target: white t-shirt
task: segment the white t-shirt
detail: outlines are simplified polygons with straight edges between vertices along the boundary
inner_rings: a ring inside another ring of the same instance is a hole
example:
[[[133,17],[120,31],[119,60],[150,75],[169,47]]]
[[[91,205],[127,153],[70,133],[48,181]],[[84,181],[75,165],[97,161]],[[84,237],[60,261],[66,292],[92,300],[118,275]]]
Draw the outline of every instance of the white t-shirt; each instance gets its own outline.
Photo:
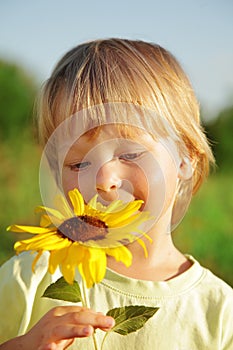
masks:
[[[159,308],[158,312],[137,332],[124,336],[111,332],[108,336],[102,350],[195,350],[209,349],[214,350],[233,350],[233,291],[231,287],[204,268],[193,258],[189,257],[193,264],[190,269],[178,276],[166,282],[159,282],[139,280],[125,277],[108,269],[104,280],[87,291],[90,308],[106,313],[109,309],[121,306],[134,305],[144,305]],[[35,274],[31,270],[31,266],[34,256],[28,252],[12,258],[0,268],[0,343],[24,333],[29,329],[51,308],[58,305],[70,305],[71,303],[40,297],[49,284],[55,282],[61,275],[59,270],[52,276],[47,272],[48,260],[48,254],[43,254],[37,264]],[[94,350],[91,338],[76,340],[69,349]],[[96,337],[99,344],[105,333],[97,329]]]

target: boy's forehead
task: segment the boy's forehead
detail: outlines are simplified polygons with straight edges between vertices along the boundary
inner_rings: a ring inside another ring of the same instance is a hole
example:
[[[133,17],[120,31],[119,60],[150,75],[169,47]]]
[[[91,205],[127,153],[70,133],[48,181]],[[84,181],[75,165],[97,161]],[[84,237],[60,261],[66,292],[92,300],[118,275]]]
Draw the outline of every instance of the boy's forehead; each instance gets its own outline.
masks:
[[[96,128],[90,130],[85,133],[79,137],[72,143],[71,148],[74,146],[78,147],[81,149],[85,149],[85,147],[94,146],[98,144],[101,144],[105,142],[110,142],[111,140],[120,145],[130,143],[136,143],[150,146],[149,145],[153,142],[155,142],[151,135],[146,131],[133,126],[129,126],[125,125],[116,125],[112,124],[110,125],[106,125]]]
[[[109,123],[111,124],[106,124],[92,129],[85,132],[82,136],[87,139],[104,138],[108,139],[118,137],[124,139],[128,139],[126,138],[133,139],[138,138],[139,135],[143,138],[150,134],[144,130],[132,125],[121,124],[113,123]]]
[[[117,137],[144,142],[153,141],[150,139],[158,140],[161,138],[171,137],[175,140],[177,136],[173,129],[163,117],[154,111],[139,107],[132,104],[122,103],[108,103],[101,105],[93,106],[87,109],[81,110],[76,113],[59,124],[49,140],[57,149],[66,145],[70,148],[78,139],[82,139],[85,142],[90,142],[89,137],[92,143],[94,140],[103,137]]]

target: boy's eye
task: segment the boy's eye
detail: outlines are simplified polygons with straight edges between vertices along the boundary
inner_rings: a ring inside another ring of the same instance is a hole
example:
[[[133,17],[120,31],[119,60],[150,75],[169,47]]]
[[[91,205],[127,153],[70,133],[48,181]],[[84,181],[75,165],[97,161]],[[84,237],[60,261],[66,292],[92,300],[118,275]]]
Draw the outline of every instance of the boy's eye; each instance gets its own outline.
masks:
[[[87,161],[85,162],[81,162],[74,164],[70,165],[70,169],[73,171],[78,171],[86,169],[90,164],[91,163]]]
[[[143,152],[136,152],[134,153],[126,153],[119,156],[120,161],[121,160],[132,161],[137,159],[141,156]]]

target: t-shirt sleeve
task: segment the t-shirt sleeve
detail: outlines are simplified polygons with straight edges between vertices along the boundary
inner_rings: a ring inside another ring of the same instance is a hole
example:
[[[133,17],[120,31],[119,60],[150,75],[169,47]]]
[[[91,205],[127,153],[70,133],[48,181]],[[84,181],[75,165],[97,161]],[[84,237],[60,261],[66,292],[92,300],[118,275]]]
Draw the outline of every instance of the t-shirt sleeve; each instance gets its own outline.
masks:
[[[47,256],[43,255],[36,267],[37,271],[33,274],[31,267],[35,255],[30,253],[26,252],[12,258],[0,267],[0,343],[22,334],[27,330],[30,320],[35,297],[38,286],[45,275],[47,271]]]
[[[224,306],[222,309],[222,313],[221,318],[222,322],[222,339],[221,350],[232,350],[233,348],[233,293],[232,289],[231,292],[229,289],[229,294],[227,293],[225,301]]]

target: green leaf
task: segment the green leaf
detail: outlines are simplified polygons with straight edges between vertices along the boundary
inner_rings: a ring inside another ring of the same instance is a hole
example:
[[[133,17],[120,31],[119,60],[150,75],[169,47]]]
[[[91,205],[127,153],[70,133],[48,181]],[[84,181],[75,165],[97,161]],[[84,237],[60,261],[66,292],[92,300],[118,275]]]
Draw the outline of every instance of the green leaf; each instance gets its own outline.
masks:
[[[63,277],[62,277],[48,287],[47,288],[42,296],[43,297],[47,297],[52,299],[56,299],[73,302],[78,302],[82,301],[81,293],[79,285],[76,281],[71,285],[67,283]]]
[[[143,327],[146,322],[157,312],[159,308],[150,307],[144,306],[130,305],[132,306],[128,306],[117,308],[116,308],[109,310],[107,314],[108,316],[112,316],[115,320],[115,326],[110,330],[122,335],[126,335],[128,334],[136,331]]]

